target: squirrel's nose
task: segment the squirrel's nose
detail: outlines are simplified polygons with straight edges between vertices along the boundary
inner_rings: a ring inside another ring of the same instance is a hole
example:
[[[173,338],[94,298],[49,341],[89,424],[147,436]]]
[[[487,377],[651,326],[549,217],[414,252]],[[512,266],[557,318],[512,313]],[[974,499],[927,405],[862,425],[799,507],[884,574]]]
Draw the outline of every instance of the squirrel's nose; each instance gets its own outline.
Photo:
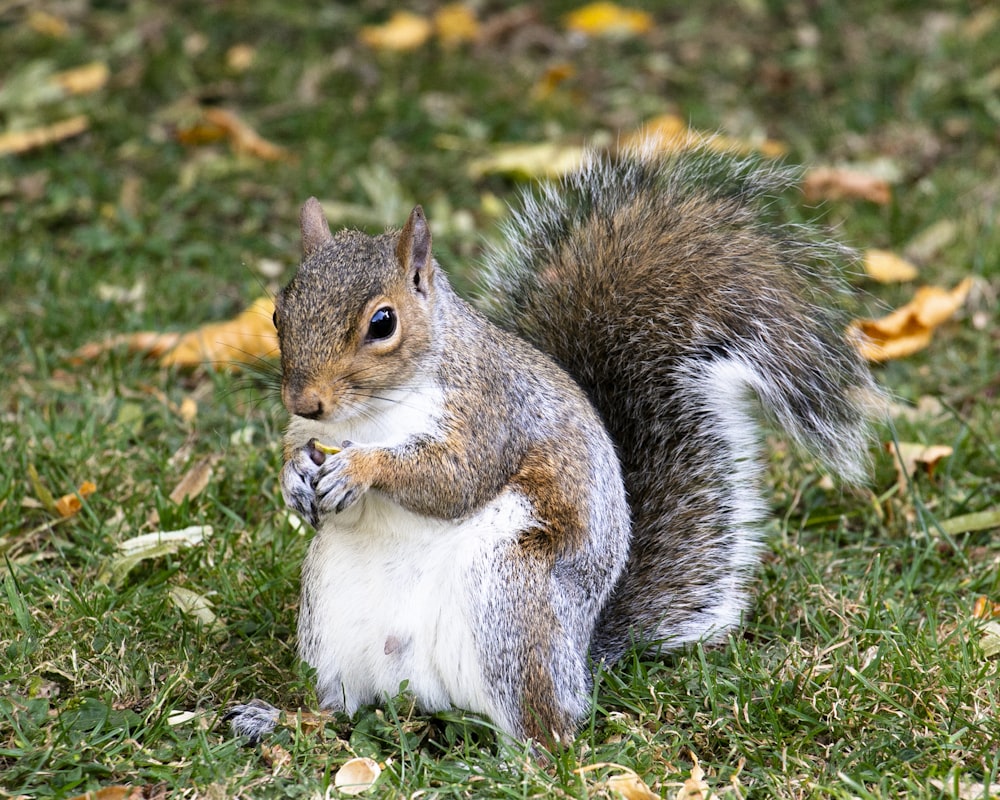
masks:
[[[282,392],[283,403],[290,414],[314,420],[321,418],[324,412],[324,404],[317,391],[313,389],[307,389],[300,391],[293,391],[286,387]]]

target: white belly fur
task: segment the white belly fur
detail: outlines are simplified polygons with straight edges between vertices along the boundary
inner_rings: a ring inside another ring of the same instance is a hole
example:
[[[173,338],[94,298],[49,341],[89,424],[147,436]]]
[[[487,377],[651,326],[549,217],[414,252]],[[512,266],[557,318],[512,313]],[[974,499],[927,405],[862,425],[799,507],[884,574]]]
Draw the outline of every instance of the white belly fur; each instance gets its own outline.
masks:
[[[322,705],[352,712],[361,704],[398,693],[402,680],[424,709],[432,711],[454,705],[487,714],[503,726],[505,714],[492,701],[484,681],[474,638],[474,610],[486,592],[492,571],[488,565],[504,547],[531,524],[531,509],[524,495],[508,490],[471,518],[463,521],[438,521],[404,510],[376,492],[370,492],[355,507],[323,519],[303,569],[303,592],[309,592],[310,603],[300,619],[299,641],[302,658],[316,669]]]

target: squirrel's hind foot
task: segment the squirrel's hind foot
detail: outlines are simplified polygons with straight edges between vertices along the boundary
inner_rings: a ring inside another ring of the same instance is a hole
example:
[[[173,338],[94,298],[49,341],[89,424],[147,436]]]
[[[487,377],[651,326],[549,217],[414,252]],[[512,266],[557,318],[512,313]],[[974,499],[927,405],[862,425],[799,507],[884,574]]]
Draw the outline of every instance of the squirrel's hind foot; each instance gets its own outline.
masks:
[[[281,716],[281,711],[277,708],[264,701],[254,698],[247,703],[233,706],[223,717],[223,722],[229,722],[232,731],[235,736],[242,736],[246,738],[249,744],[255,745],[266,735],[274,730]]]

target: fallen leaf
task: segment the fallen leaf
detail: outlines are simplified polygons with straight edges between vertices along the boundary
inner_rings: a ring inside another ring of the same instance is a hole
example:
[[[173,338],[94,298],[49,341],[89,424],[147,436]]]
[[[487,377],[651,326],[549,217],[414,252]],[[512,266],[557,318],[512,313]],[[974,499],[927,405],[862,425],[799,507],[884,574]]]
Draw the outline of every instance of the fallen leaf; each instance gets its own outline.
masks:
[[[271,769],[273,774],[277,775],[291,765],[292,761],[292,756],[286,749],[277,744],[261,744],[261,756],[264,761]]]
[[[174,605],[184,613],[197,619],[207,628],[215,628],[219,626],[219,621],[212,608],[212,604],[205,596],[186,588],[178,586],[174,586],[169,589],[168,594]]]
[[[216,453],[202,458],[191,467],[169,495],[171,501],[176,504],[180,504],[185,499],[195,497],[205,489],[211,478],[214,464],[218,461],[219,457]]]
[[[119,584],[133,568],[143,561],[175,553],[181,549],[199,544],[213,533],[212,526],[191,526],[184,529],[172,531],[159,531],[140,535],[121,542],[118,546],[119,555],[109,560],[101,570],[98,576],[99,581],[113,586]]]
[[[531,92],[533,98],[537,100],[543,100],[551,95],[559,85],[576,75],[576,68],[571,63],[563,62],[548,67],[540,80],[536,83]]]
[[[871,249],[865,252],[863,262],[865,273],[870,277],[880,283],[889,283],[910,281],[916,278],[918,274],[918,270],[915,265],[898,255],[890,251],[878,249]]]
[[[725,154],[758,152],[768,158],[776,158],[782,156],[787,152],[787,148],[783,143],[770,139],[754,142],[731,137],[716,133],[709,133],[689,128],[683,118],[675,114],[663,114],[647,121],[635,132],[623,138],[622,142],[623,146],[640,148],[653,147],[656,151],[668,154],[701,147]]]
[[[234,112],[221,108],[205,108],[203,114],[206,122],[224,131],[234,150],[266,160],[273,161],[290,160],[291,156],[287,150],[264,139]]]
[[[379,777],[381,770],[378,764],[372,758],[352,758],[343,764],[336,774],[334,780],[335,787],[343,794],[352,795],[361,794],[372,786]]]
[[[933,477],[934,471],[941,460],[953,455],[953,448],[946,445],[926,445],[918,443],[900,442],[895,443],[889,442],[885,445],[887,451],[893,455],[897,472],[897,477],[900,488],[905,490],[910,477],[915,475],[921,469],[927,472],[928,476]]]
[[[93,62],[83,66],[55,73],[51,78],[52,82],[59,86],[67,93],[73,95],[89,94],[100,90],[106,84],[110,74],[107,64],[100,62]]]
[[[803,194],[810,203],[822,200],[859,199],[867,200],[880,205],[888,204],[891,200],[891,189],[889,183],[884,178],[851,168],[817,167],[807,172],[803,180]]]
[[[946,533],[950,535],[989,529],[995,527],[1000,529],[1000,510],[994,510],[970,513],[939,522],[939,527]]]
[[[65,38],[69,32],[69,26],[65,19],[44,11],[38,10],[33,10],[28,15],[26,22],[28,27],[37,33],[55,38]]]
[[[463,3],[453,3],[441,7],[435,14],[433,20],[434,31],[442,45],[447,48],[453,48],[465,43],[474,41],[478,38],[480,30],[479,24],[472,9]]]
[[[652,16],[644,11],[623,7],[610,2],[594,2],[570,12],[564,19],[565,26],[569,31],[587,36],[608,36],[625,37],[645,34],[652,30],[654,23]]]
[[[980,645],[986,658],[990,658],[1000,654],[1000,622],[991,620],[986,622],[982,627]]]
[[[919,288],[910,302],[882,318],[857,320],[848,325],[848,334],[864,358],[873,361],[882,361],[907,356],[924,348],[930,343],[934,330],[953,315],[963,304],[972,286],[972,278],[966,278],[952,290],[929,286]]]
[[[272,319],[274,308],[271,298],[259,298],[233,319],[209,324],[188,333],[170,332],[140,332],[116,335],[99,342],[86,343],[75,351],[69,362],[77,364],[92,360],[104,353],[121,347],[159,359],[162,366],[173,366],[188,368],[220,363],[232,367],[242,363],[254,363],[261,359],[278,355],[278,342]],[[190,403],[186,409],[183,404],[178,411],[182,417],[192,411]]]
[[[537,144],[521,144],[499,147],[489,156],[472,161],[468,167],[469,175],[475,179],[487,174],[506,174],[521,178],[558,177],[569,173],[581,165],[584,159],[585,147],[548,142]]]
[[[608,789],[621,795],[628,800],[660,800],[659,796],[655,793],[633,772],[610,776],[606,781]]]
[[[928,782],[942,793],[943,797],[955,800],[994,800],[1000,796],[1000,783],[987,785],[982,781],[956,779],[950,776],[945,782],[939,779],[932,779]]]
[[[387,22],[382,25],[363,27],[359,35],[361,42],[374,49],[393,51],[411,51],[423,46],[433,33],[433,24],[426,18],[407,11],[396,11]]]
[[[78,512],[82,507],[82,503],[81,499],[93,494],[96,490],[96,485],[89,481],[84,481],[75,492],[64,495],[54,502],[55,510],[63,517],[69,517]]]
[[[73,797],[71,800],[143,800],[145,793],[143,787],[117,786],[108,786]]]
[[[210,362],[234,362],[253,363],[262,357],[275,356],[278,351],[278,342],[272,319],[275,307],[271,298],[259,298],[232,320],[207,324],[180,337],[175,346],[159,359],[163,366],[195,367]]]
[[[256,51],[253,46],[246,44],[236,44],[229,48],[226,53],[226,65],[229,70],[236,73],[243,73],[251,67],[256,57]]]
[[[78,135],[86,131],[89,126],[89,118],[85,115],[78,115],[49,125],[23,130],[8,131],[0,135],[0,156],[25,152],[52,144]]]
[[[694,761],[689,778],[685,780],[682,786],[678,791],[676,795],[676,800],[704,800],[711,795],[711,790],[704,778],[704,773],[696,756],[692,755]]]
[[[995,618],[1000,617],[1000,603],[992,602],[985,596],[980,596],[975,600],[972,612],[972,616],[977,619],[988,620]]]

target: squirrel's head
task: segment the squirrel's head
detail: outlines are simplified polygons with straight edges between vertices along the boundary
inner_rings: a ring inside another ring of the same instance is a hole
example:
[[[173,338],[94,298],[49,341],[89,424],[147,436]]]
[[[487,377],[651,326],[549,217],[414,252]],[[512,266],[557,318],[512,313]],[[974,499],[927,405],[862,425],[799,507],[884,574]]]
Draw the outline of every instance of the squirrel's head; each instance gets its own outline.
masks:
[[[414,208],[402,230],[372,237],[357,231],[342,231],[332,236],[319,201],[311,197],[304,205],[300,214],[303,260],[293,280],[276,296],[274,320],[280,342],[283,403],[291,414],[313,419],[339,420],[363,413],[373,400],[386,397],[387,391],[405,386],[418,375],[422,358],[430,351],[435,266],[431,253],[431,235],[421,206]]]

